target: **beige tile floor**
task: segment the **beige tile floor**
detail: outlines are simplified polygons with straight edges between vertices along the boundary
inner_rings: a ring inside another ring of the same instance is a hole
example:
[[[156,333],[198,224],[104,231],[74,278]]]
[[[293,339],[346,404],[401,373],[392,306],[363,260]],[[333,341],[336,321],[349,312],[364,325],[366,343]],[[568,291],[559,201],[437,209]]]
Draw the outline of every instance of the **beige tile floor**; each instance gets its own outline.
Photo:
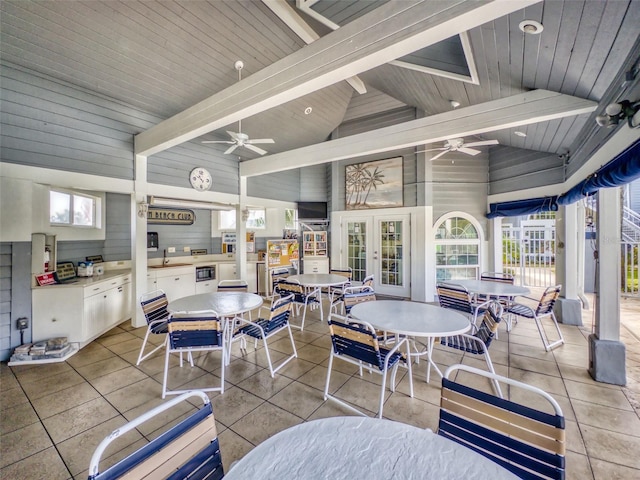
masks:
[[[144,412],[161,403],[163,353],[134,366],[145,329],[134,329],[126,322],[96,340],[65,362],[45,365],[10,367],[3,363],[0,369],[0,478],[5,479],[53,479],[86,478],[91,455],[96,446],[108,433]],[[534,325],[521,320],[509,335],[503,328],[490,350],[497,372],[539,386],[552,394],[560,404],[567,420],[567,479],[632,479],[640,476],[640,301],[622,300],[622,321],[621,336],[627,347],[627,387],[621,387],[594,382],[587,373],[588,357],[587,337],[591,330],[592,311],[584,311],[584,327],[561,326],[567,343],[553,352],[545,353]],[[232,361],[226,372],[226,389],[223,395],[211,394],[225,468],[270,436],[288,427],[316,418],[349,414],[337,405],[323,401],[323,391],[330,345],[327,327],[314,310],[307,318],[305,331],[294,333],[299,356],[272,379],[267,370],[263,350],[253,351],[244,356],[234,347]],[[384,417],[422,427],[436,428],[438,416],[439,384],[437,377],[428,384],[424,382],[425,362],[415,366],[415,398],[409,398],[407,377],[401,371],[396,392],[386,394]],[[361,378],[351,366],[338,365],[329,388],[338,396],[369,411],[377,407],[379,376],[366,374]],[[106,465],[137,449],[193,410],[192,404],[185,404],[168,412],[121,439],[107,453]],[[177,360],[171,360],[170,386],[195,387],[219,382],[220,358],[217,353],[196,357],[196,366],[179,368]],[[483,361],[439,348],[434,357],[442,368],[459,361],[484,368]],[[284,338],[270,344],[274,357],[280,358],[292,348]],[[511,399],[528,403],[528,396],[511,390]],[[464,381],[488,390],[488,383],[459,377]]]

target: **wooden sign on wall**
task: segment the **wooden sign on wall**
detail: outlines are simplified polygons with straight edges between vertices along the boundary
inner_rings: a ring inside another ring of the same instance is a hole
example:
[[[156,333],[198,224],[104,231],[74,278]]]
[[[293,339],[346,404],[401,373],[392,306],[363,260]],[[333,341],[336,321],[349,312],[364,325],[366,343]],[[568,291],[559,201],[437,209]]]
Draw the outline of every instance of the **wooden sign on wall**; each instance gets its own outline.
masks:
[[[192,225],[195,220],[195,215],[194,211],[189,209],[167,208],[149,207],[147,214],[147,223],[150,224],[177,225]]]

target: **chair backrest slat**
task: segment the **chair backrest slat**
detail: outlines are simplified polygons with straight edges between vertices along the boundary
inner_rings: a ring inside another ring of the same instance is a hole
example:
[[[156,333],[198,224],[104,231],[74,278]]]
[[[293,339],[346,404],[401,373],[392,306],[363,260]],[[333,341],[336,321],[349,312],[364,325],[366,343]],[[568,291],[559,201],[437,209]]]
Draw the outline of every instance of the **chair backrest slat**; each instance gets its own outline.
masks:
[[[457,310],[466,313],[472,313],[473,311],[472,303],[470,294],[463,286],[452,284],[438,284],[436,288],[437,290],[438,300],[441,307]]]
[[[340,275],[345,277],[349,280],[352,280],[352,270],[349,268],[335,268],[337,269],[332,269],[330,270],[330,274]]]
[[[223,292],[248,292],[248,285],[246,281],[242,280],[222,280],[218,283],[217,290]]]
[[[485,311],[481,322],[476,333],[474,335],[482,341],[488,349],[495,336],[502,318],[503,308],[498,301],[492,301]]]
[[[498,272],[482,272],[480,279],[483,281],[491,281],[501,283],[510,284],[514,284],[514,276],[510,274],[506,273]]]
[[[545,478],[564,479],[565,428],[564,417],[560,414],[549,414],[472,388],[450,380],[446,374],[442,381],[441,408],[438,433],[468,447],[489,458],[522,478],[540,479]]]
[[[293,295],[289,295],[289,296],[281,298],[273,302],[270,311],[270,317],[267,324],[267,330],[270,331],[277,329],[286,324],[289,320],[291,313],[293,299]]]
[[[142,298],[140,302],[142,310],[145,316],[147,323],[150,323],[154,321],[167,318],[169,314],[167,309],[168,305],[168,300],[165,293],[163,292],[155,296],[148,298]]]
[[[90,480],[141,479],[172,478],[172,474],[181,478],[204,478],[198,474],[206,472],[208,478],[215,480],[221,479],[224,475],[215,422],[210,402],[209,403],[122,460],[105,470],[94,475],[89,475]]]
[[[199,316],[192,314],[184,313],[186,314],[175,314],[170,317],[167,325],[169,340],[171,348],[182,348],[212,346],[221,346],[223,339],[223,324],[217,316]]]
[[[336,315],[329,319],[329,327],[335,355],[346,355],[373,365],[382,370],[384,366],[377,337],[373,328],[369,328],[360,322],[347,323],[336,320]]]
[[[363,286],[368,286],[373,288],[374,284],[374,275],[369,275],[365,277],[362,283],[363,283]]]
[[[560,291],[562,287],[558,285],[546,289],[541,298],[538,306],[536,310],[536,315],[541,316],[550,314],[553,310],[554,305],[559,295]]]
[[[344,291],[343,296],[343,300],[346,313],[349,313],[352,307],[360,303],[371,301],[375,301],[376,297],[375,293],[371,287],[362,286],[364,287],[347,287]]]

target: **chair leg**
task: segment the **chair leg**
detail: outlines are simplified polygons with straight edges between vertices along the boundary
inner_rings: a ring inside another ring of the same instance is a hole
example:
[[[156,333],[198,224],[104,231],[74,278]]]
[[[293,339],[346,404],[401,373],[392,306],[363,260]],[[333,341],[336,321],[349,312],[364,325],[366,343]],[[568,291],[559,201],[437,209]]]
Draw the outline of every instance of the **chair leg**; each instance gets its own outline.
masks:
[[[168,347],[168,345],[165,354],[165,363],[163,376],[162,393],[162,398],[164,399],[166,395],[167,389],[168,370],[169,366],[169,359],[170,351]]]
[[[386,385],[386,381],[388,372],[383,372],[382,378],[382,382],[380,395],[379,408],[378,418],[382,418],[383,409],[384,401],[384,396]],[[397,362],[395,366],[394,365],[394,370],[397,369]],[[395,371],[392,376],[395,378]]]
[[[328,398],[328,393],[329,387],[332,368],[333,358],[333,349],[332,351],[329,360],[327,375],[324,392],[324,400],[326,401]]]
[[[492,374],[496,373],[489,355],[488,350],[487,351],[485,347],[483,356],[484,355],[485,359],[488,369]],[[503,395],[501,388],[498,381],[494,378],[492,381],[494,389],[497,394],[500,398],[504,398]]]
[[[139,354],[138,359],[136,365],[139,365],[143,360],[147,358],[154,353],[160,348],[164,347],[164,342],[161,346],[157,347],[150,352],[143,356],[143,353],[147,343],[150,332],[150,328],[147,328]]]

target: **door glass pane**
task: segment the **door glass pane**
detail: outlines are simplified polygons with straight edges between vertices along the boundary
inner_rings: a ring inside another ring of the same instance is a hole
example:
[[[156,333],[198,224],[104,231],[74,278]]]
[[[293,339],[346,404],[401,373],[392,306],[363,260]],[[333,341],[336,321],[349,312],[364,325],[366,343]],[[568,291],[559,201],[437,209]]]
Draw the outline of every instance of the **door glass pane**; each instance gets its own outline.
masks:
[[[382,221],[380,225],[380,242],[381,276],[380,281],[381,285],[403,286],[403,249],[402,226],[402,221]]]
[[[352,270],[353,281],[362,281],[366,276],[366,222],[347,222],[347,255],[348,265]]]

